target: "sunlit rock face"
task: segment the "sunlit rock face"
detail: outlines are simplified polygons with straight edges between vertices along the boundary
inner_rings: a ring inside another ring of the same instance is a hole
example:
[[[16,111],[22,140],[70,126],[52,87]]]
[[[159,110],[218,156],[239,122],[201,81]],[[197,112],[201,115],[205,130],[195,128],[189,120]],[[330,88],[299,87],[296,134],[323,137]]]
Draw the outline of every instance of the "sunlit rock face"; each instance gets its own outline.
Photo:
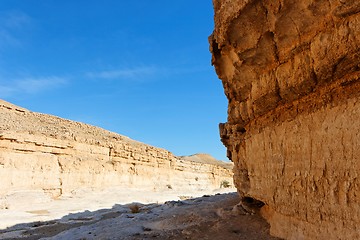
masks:
[[[209,155],[195,155],[187,158],[174,156],[171,152],[136,141],[124,136],[93,126],[63,119],[53,116],[29,111],[0,100],[0,209],[6,207],[11,196],[18,193],[35,191],[46,193],[53,197],[70,196],[80,191],[100,191],[114,187],[118,188],[159,191],[160,195],[162,190],[185,191],[198,191],[219,189],[226,181],[232,186],[232,163],[226,163],[214,160],[208,161]]]
[[[285,0],[275,1],[235,0],[231,1],[213,0],[215,12],[215,30],[209,39],[212,56],[212,62],[223,85],[228,101],[228,121],[220,126],[221,138],[228,150],[228,156],[234,163],[234,180],[240,196],[259,200],[265,204],[261,211],[270,223],[272,234],[287,239],[360,239],[360,92],[360,2],[356,0]]]

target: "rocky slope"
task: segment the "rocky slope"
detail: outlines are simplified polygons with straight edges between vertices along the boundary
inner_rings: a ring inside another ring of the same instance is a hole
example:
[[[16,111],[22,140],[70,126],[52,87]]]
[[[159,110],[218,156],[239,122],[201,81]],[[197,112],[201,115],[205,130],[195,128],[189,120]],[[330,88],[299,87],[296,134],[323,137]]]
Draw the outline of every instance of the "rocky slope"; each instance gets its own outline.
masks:
[[[48,115],[32,112],[0,100],[0,209],[7,209],[12,203],[10,199],[17,199],[12,196],[25,192],[44,192],[54,198],[62,196],[70,196],[84,190],[95,191],[101,191],[107,188],[121,187],[129,189],[142,189],[158,191],[170,189],[177,191],[207,190],[220,188],[222,181],[232,182],[232,164],[199,162],[174,156],[171,152],[135,141],[129,138],[100,128],[77,122],[71,121]]]
[[[228,122],[220,125],[221,138],[228,150],[228,156],[235,164],[234,181],[244,202],[257,201],[265,204],[261,211],[270,223],[272,234],[287,239],[360,239],[360,234],[358,226],[360,222],[359,196],[360,184],[359,172],[360,152],[360,80],[360,3],[355,0],[313,0],[295,1],[291,0],[269,1],[245,0],[225,1],[213,0],[215,12],[215,31],[209,39],[213,56],[212,61],[217,73],[223,84],[228,101]]]

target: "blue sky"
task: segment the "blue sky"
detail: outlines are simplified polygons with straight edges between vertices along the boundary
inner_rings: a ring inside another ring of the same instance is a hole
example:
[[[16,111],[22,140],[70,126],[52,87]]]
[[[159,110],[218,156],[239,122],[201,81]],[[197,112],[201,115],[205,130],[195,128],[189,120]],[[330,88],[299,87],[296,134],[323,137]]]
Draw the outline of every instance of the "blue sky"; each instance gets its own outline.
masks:
[[[177,155],[188,155],[200,152],[208,153],[219,159],[226,160],[226,151],[219,139],[218,123],[226,121],[227,103],[221,83],[210,63],[211,58],[207,38],[213,30],[213,12],[211,0],[189,1],[141,0],[133,1],[111,0],[1,0],[0,11],[0,98],[29,109],[95,125],[152,145],[170,150]]]

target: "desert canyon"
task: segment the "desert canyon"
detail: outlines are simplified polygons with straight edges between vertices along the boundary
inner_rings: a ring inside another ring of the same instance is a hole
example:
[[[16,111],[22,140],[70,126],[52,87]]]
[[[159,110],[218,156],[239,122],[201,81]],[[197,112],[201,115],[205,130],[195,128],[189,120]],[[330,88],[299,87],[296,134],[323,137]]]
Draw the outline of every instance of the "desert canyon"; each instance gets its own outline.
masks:
[[[206,154],[197,154],[190,156],[179,157],[175,156],[169,151],[138,142],[127,137],[93,126],[27,110],[0,99],[0,174],[1,178],[0,187],[0,225],[1,229],[19,224],[51,220],[62,217],[66,214],[87,211],[93,211],[105,208],[111,208],[114,204],[138,202],[145,203],[162,203],[169,200],[181,200],[211,194],[234,191],[232,173],[233,164],[219,161]],[[5,233],[0,231],[0,238],[7,238]],[[22,238],[20,233],[16,238]]]
[[[0,100],[0,212],[1,222],[0,239],[245,239],[360,239],[360,146],[360,2],[356,0],[288,0],[272,1],[250,0],[213,0],[215,26],[209,40],[214,68],[223,85],[228,102],[228,120],[219,126],[221,140],[226,147],[228,157],[233,163],[220,162],[205,153],[184,157],[175,156],[169,151],[138,142],[127,137],[85,124],[31,111]],[[52,206],[58,202],[67,202],[70,207],[63,206],[62,211],[45,209],[44,205]],[[80,198],[84,207],[74,207]]]
[[[228,121],[220,126],[221,137],[228,150],[228,156],[234,163],[234,181],[244,204],[250,201],[262,204],[261,212],[270,224],[270,234],[286,239],[360,239],[360,194],[360,165],[360,80],[360,2],[355,0],[314,0],[294,1],[290,0],[272,1],[241,0],[231,1],[214,0],[215,16],[215,30],[209,38],[213,64],[219,77],[222,81],[228,101]]]
[[[70,195],[79,190],[89,188],[93,190],[101,190],[105,187],[114,186],[123,186],[127,188],[161,190],[170,188],[176,190],[194,190],[215,189],[220,187],[222,181],[232,182],[232,163],[219,162],[206,155],[197,155],[186,157],[177,157],[168,151],[141,143],[124,136],[96,127],[44,114],[37,113],[0,101],[0,108],[0,139],[1,155],[0,162],[2,179],[0,197],[5,196],[21,190],[40,190],[54,197]],[[200,161],[206,158],[215,165]],[[0,204],[6,207],[7,202]]]

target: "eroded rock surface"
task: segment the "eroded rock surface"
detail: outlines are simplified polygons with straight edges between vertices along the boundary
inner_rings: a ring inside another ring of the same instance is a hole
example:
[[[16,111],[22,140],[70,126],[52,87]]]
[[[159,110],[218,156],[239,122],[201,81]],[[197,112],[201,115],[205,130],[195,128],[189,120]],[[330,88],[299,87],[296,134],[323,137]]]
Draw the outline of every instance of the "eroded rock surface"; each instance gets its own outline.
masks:
[[[255,199],[264,203],[263,212],[270,224],[272,234],[287,239],[360,239],[359,225],[360,221],[360,177],[360,98],[360,3],[355,0],[307,0],[301,1],[283,0],[277,1],[243,0],[225,1],[213,0],[215,11],[215,31],[209,39],[213,56],[212,61],[217,73],[223,84],[228,101],[228,122],[220,125],[221,138],[228,150],[228,156],[235,164],[234,180],[240,194],[245,199]]]
[[[138,204],[139,208],[139,212],[132,212],[129,205],[124,205],[116,204],[110,209],[103,209],[95,211],[88,211],[67,215],[59,219],[43,222],[35,222],[27,224],[23,224],[3,230],[0,229],[0,239],[35,239],[58,240],[81,239],[93,240],[104,239],[139,240],[150,239],[173,240],[182,240],[186,239],[195,240],[199,239],[254,240],[275,240],[279,239],[269,235],[269,227],[265,220],[258,215],[250,215],[245,212],[237,205],[239,202],[239,196],[235,193],[209,196],[207,196],[180,201],[169,201],[163,204],[147,204],[149,205]]]
[[[107,188],[120,187],[131,189],[142,189],[158,191],[171,189],[175,191],[193,191],[219,188],[224,180],[232,184],[232,164],[197,162],[174,156],[171,152],[135,141],[129,138],[100,128],[77,122],[71,121],[48,115],[32,112],[0,100],[0,209],[7,209],[12,195],[23,192],[40,191],[47,193],[53,197],[70,196],[83,189],[94,191],[100,191]]]

